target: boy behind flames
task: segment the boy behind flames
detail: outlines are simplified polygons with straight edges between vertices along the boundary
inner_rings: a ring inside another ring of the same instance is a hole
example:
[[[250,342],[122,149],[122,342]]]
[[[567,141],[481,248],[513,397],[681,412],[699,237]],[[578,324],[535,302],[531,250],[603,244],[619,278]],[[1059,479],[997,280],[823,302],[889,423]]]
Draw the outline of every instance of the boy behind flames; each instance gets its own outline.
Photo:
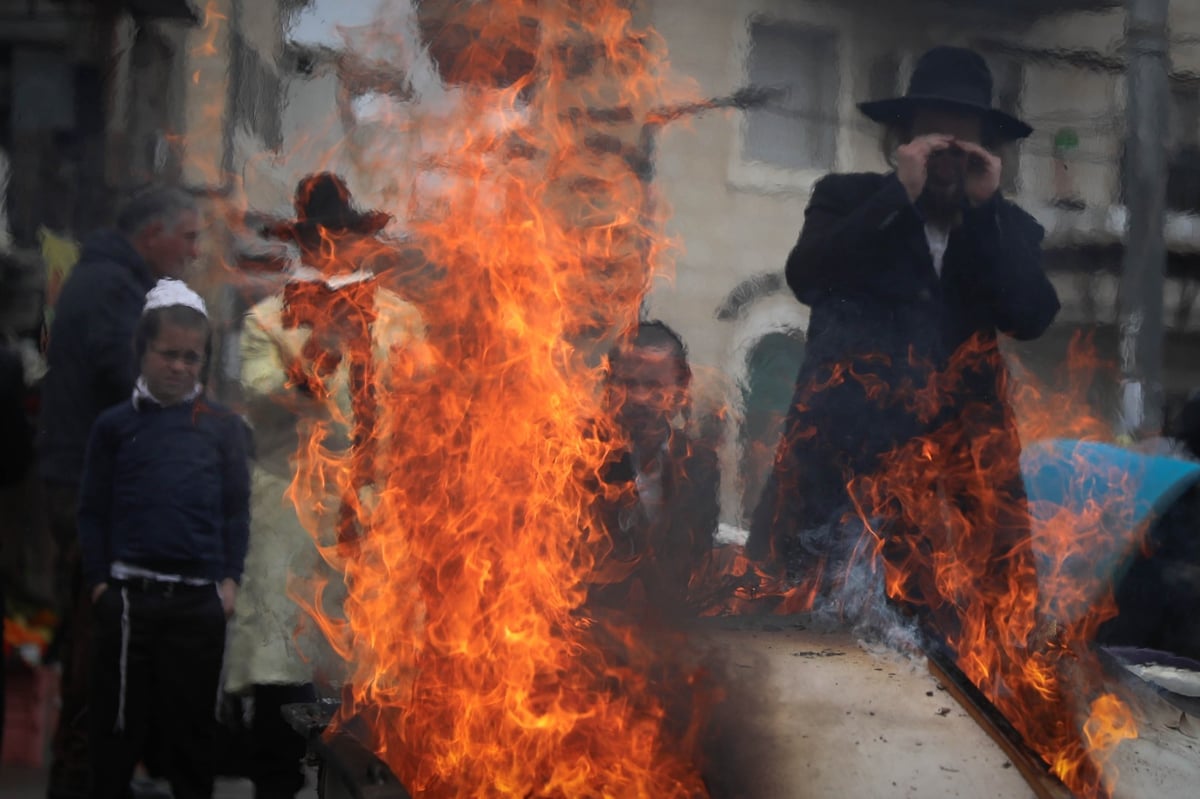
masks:
[[[633,334],[610,351],[606,398],[622,441],[602,470],[601,477],[608,486],[622,488],[616,501],[600,503],[599,514],[613,547],[600,564],[590,592],[590,602],[620,609],[644,609],[650,617],[675,616],[686,613],[689,581],[711,552],[719,517],[717,456],[715,449],[689,435],[685,427],[689,416],[692,374],[683,342],[675,331],[660,321],[640,322]]]

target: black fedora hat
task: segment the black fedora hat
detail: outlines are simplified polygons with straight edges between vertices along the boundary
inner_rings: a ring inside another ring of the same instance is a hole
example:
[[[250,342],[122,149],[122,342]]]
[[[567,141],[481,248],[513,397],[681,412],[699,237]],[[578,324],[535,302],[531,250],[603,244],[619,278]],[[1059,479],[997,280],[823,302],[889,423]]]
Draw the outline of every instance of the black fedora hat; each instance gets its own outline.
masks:
[[[1024,139],[1034,131],[1028,124],[992,106],[993,79],[986,62],[979,54],[966,48],[939,46],[927,51],[916,63],[906,94],[902,97],[860,103],[858,107],[869,118],[882,124],[907,123],[917,108],[935,106],[977,112],[982,116],[985,126],[1001,140]]]
[[[339,175],[329,172],[321,172],[302,177],[295,191],[294,202],[297,219],[270,224],[265,230],[266,236],[297,241],[309,241],[322,229],[332,234],[349,233],[372,235],[382,230],[393,217],[381,211],[360,211],[353,206],[351,195],[346,183]]]

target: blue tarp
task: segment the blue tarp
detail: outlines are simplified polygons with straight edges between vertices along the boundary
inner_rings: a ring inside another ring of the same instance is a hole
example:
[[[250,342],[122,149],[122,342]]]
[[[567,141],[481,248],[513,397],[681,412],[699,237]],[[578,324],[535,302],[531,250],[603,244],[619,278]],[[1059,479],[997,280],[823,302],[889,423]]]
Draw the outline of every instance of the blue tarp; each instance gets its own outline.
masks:
[[[1200,482],[1200,464],[1173,457],[1145,454],[1105,443],[1068,440],[1048,440],[1028,445],[1022,456],[1022,468],[1033,518],[1035,547],[1043,593],[1060,619],[1073,620],[1088,610],[1092,602],[1118,582],[1132,562],[1146,524],[1167,511],[1188,489]],[[1074,594],[1063,587],[1086,587],[1086,596],[1071,596],[1065,605],[1056,603],[1059,595]]]

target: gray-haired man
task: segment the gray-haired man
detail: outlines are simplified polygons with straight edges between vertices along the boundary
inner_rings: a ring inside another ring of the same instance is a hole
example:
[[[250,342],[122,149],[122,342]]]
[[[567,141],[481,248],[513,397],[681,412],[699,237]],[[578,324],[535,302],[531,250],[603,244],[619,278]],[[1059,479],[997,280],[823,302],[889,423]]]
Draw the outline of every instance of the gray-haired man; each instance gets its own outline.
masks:
[[[147,293],[161,277],[181,277],[197,253],[199,214],[191,196],[170,187],[153,187],[136,194],[121,208],[115,229],[99,231],[85,241],[80,258],[63,287],[56,304],[47,355],[49,370],[43,382],[37,446],[39,473],[43,481],[51,529],[58,550],[55,596],[63,619],[56,646],[62,662],[62,709],[53,744],[49,799],[72,799],[86,795],[88,788],[85,712],[87,695],[86,640],[87,602],[78,595],[80,582],[75,517],[78,491],[90,429],[101,411],[131,396],[136,373],[132,339]]]

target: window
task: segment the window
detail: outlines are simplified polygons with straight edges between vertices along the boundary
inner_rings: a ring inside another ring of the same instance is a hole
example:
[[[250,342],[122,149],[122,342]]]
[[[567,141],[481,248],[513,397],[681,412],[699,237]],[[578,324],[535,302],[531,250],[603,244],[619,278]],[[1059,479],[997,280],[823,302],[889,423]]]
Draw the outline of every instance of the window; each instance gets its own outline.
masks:
[[[1170,210],[1191,213],[1200,212],[1200,138],[1200,89],[1194,81],[1173,81],[1170,94],[1169,121],[1170,140],[1167,188],[1167,205]]]
[[[788,170],[828,169],[833,166],[836,153],[838,76],[836,58],[836,36],[831,32],[795,24],[757,19],[750,24],[750,48],[747,64],[749,85],[782,89],[785,93],[767,105],[746,112],[742,154],[744,160],[764,163]]]
[[[1172,211],[1200,214],[1200,89],[1195,82],[1173,80],[1170,89],[1168,116],[1168,143],[1167,208]],[[1128,204],[1131,185],[1130,171],[1130,154],[1122,144],[1119,168],[1119,203]]]
[[[1170,116],[1170,135],[1171,149],[1176,152],[1185,148],[1196,148],[1200,131],[1200,89],[1193,83],[1176,82],[1171,88]]]

